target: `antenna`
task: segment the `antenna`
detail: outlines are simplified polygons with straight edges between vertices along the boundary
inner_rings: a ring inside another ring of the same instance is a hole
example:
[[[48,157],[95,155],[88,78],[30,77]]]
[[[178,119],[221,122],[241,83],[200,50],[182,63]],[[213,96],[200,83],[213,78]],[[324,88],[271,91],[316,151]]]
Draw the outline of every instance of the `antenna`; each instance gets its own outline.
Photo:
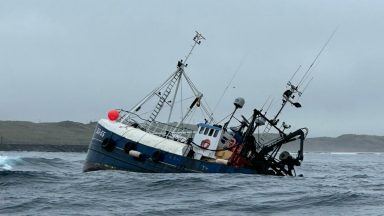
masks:
[[[274,98],[273,97],[265,112],[265,114],[268,112],[271,107],[272,103],[274,102]]]
[[[268,97],[262,106],[260,110],[263,110],[264,107],[268,102],[271,98],[271,96],[268,96]]]
[[[269,132],[270,128],[278,123],[279,120],[278,117],[281,113],[287,103],[289,103],[295,107],[298,108],[302,107],[300,103],[294,101],[296,94],[300,97],[304,91],[308,86],[312,80],[314,78],[313,77],[309,80],[304,88],[300,93],[299,88],[309,76],[312,72],[311,70],[313,66],[317,60],[331,40],[335,34],[338,28],[339,27],[336,27],[313,61],[303,76],[300,81],[296,86],[292,84],[292,81],[297,72],[301,69],[301,64],[292,76],[288,82],[287,85],[288,88],[283,94],[282,104],[276,115],[274,117],[269,123],[264,130],[264,134]],[[289,128],[289,126],[284,123],[283,124],[284,130]],[[262,136],[261,140],[265,140]]]
[[[299,66],[290,79],[288,83],[291,83],[292,80],[296,74],[300,69],[302,66],[303,65],[299,65]]]
[[[233,117],[234,117],[235,112],[239,109],[240,109],[244,106],[245,100],[243,98],[239,97],[240,98],[236,98],[234,102],[235,108],[230,117],[228,121],[224,124],[223,129],[226,130],[228,126],[228,125]]]
[[[191,48],[191,49],[185,58],[184,63],[185,65],[187,61],[192,53],[192,52],[196,45],[200,45],[202,40],[206,40],[206,39],[202,34],[197,31],[196,32],[195,30],[196,34],[193,39],[194,43]]]
[[[335,34],[338,29],[338,26],[337,26],[332,33],[328,39],[319,52],[311,64],[302,78],[297,86],[297,87],[301,85],[304,80],[305,76],[306,77],[313,66],[314,64],[322,53],[329,43]]]

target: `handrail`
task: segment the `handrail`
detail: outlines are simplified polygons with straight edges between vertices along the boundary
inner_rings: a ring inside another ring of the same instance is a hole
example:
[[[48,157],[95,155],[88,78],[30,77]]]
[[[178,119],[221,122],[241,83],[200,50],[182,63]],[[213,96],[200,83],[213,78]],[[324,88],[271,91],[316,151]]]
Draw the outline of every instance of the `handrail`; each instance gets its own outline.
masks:
[[[179,127],[164,123],[156,121],[151,122],[148,120],[143,118],[135,113],[121,109],[118,109],[120,117],[116,121],[126,125],[135,127],[140,129],[148,133],[166,138],[172,140],[184,143],[187,143],[190,138],[193,138],[195,131],[191,129],[183,127]]]

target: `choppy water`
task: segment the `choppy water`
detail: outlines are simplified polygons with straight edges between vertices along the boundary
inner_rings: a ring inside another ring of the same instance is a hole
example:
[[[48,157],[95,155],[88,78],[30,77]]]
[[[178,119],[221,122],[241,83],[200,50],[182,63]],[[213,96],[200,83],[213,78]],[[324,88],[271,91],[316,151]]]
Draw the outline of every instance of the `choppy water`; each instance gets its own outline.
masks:
[[[297,172],[305,177],[279,177],[255,175],[233,174],[148,174],[117,171],[102,171],[82,173],[82,165],[85,157],[85,153],[52,153],[30,152],[0,152],[0,214],[5,215],[310,215],[384,215],[384,173],[382,167],[384,163],[384,154],[371,153],[358,154],[306,153],[303,165]]]

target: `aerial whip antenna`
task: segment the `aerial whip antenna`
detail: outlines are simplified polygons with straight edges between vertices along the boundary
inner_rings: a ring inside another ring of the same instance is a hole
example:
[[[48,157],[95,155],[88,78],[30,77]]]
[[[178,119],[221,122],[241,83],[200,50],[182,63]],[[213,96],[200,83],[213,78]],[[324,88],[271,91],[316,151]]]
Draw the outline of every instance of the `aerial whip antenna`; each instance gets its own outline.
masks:
[[[313,72],[311,70],[313,66],[316,62],[319,57],[327,46],[335,34],[338,28],[339,27],[336,27],[321,49],[318,53],[315,58],[310,65],[298,84],[296,85],[292,84],[292,80],[301,67],[300,65],[299,67],[288,82],[287,84],[288,88],[283,94],[283,102],[280,109],[271,121],[272,123],[268,124],[264,131],[264,133],[268,132],[272,125],[276,125],[279,121],[278,117],[286,105],[288,103],[289,103],[295,107],[298,108],[302,107],[300,103],[294,101],[296,94],[300,97],[302,95],[303,91],[299,91],[299,86],[304,83],[304,81],[308,79],[309,75]],[[307,83],[304,89],[308,87],[309,83],[311,82],[313,78],[311,78]]]
[[[271,96],[268,96],[268,97],[262,106],[260,110],[263,110],[264,106],[268,103],[271,98]]]
[[[297,87],[300,86],[309,73],[313,66],[317,60],[329,43],[337,31],[338,30],[338,26],[337,26],[332,33],[328,39],[319,52],[311,64],[302,78],[297,86]]]
[[[299,65],[299,66],[290,79],[289,81],[290,83],[296,74],[300,69],[302,65]]]
[[[268,112],[271,107],[273,102],[274,102],[274,98],[273,97],[267,108],[265,112],[265,114]]]
[[[206,40],[206,38],[200,33],[196,31],[195,30],[196,34],[193,39],[194,43],[195,42],[192,46],[190,51],[185,58],[184,63],[185,65],[187,61],[192,53],[192,52],[196,45],[200,45],[202,40]]]

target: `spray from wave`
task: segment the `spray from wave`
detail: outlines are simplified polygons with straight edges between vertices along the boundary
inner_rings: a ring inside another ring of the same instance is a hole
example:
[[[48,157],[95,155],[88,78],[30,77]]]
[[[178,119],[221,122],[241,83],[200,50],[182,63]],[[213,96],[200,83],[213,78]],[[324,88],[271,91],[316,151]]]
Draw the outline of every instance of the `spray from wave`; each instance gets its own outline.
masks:
[[[0,170],[12,170],[14,165],[18,163],[21,159],[19,157],[15,157],[3,156],[0,155]]]

